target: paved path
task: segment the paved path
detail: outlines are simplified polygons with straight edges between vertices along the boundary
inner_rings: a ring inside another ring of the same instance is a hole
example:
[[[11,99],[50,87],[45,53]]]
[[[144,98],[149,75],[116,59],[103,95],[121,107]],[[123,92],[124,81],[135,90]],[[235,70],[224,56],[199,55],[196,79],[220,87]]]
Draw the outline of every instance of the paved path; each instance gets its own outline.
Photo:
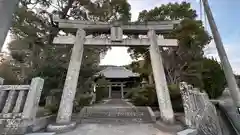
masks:
[[[79,125],[74,131],[62,134],[63,135],[172,135],[174,134],[166,133],[155,128],[154,128],[152,124],[133,124],[123,125],[119,125],[113,124],[115,125],[109,124],[86,124],[82,125]]]
[[[240,114],[238,113],[236,108],[234,104],[231,96],[230,95],[229,91],[224,91],[222,96],[218,99],[220,100],[219,103],[219,109],[221,109],[217,111],[223,111],[221,112],[228,116],[226,118],[225,120],[227,120],[228,124],[228,128],[225,129],[226,130],[233,130],[239,133],[236,134],[239,134],[240,132],[240,122],[239,124],[240,118]],[[225,128],[225,126],[223,127]]]
[[[97,124],[93,123],[95,124],[79,124],[75,130],[67,133],[61,134],[64,135],[172,135],[172,134],[161,131],[156,128],[153,127],[153,124],[146,124],[140,123],[142,124],[136,123],[125,123],[124,125],[119,123],[103,124]],[[134,106],[123,100],[119,99],[112,99],[102,104],[95,105],[95,107],[119,107],[124,107],[129,108],[125,110],[127,111],[131,111],[128,109],[133,109]]]
[[[175,135],[175,134],[163,132],[158,129],[154,127],[154,124],[148,123],[123,123],[125,124],[119,123],[110,123],[104,124],[88,123],[86,124],[79,124],[76,128],[76,129],[70,132],[59,134],[62,135]],[[119,99],[113,99],[101,104],[94,105],[94,107],[103,107],[110,108],[112,107],[124,107],[128,108],[126,110],[135,108],[134,107],[134,106],[123,100]],[[52,133],[34,133],[32,134],[27,134],[30,135],[55,135]]]

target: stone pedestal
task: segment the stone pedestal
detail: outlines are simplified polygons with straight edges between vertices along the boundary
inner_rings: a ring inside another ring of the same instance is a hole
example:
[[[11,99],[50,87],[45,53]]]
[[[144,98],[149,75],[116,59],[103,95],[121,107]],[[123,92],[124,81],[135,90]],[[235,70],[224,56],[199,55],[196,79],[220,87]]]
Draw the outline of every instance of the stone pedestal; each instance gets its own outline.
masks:
[[[74,129],[75,129],[76,125],[76,122],[68,122],[70,123],[61,124],[57,124],[59,123],[48,125],[47,130],[49,132],[61,133],[68,132]]]
[[[56,124],[52,125],[49,125],[47,129],[49,131],[64,132],[69,130],[67,129],[73,129],[76,125],[76,123],[72,122],[71,123],[71,119],[72,113],[73,103],[75,96],[77,85],[80,70],[83,54],[84,46],[83,46],[86,34],[84,30],[80,29],[77,32],[74,46],[72,50],[71,60],[70,61],[64,87],[62,96],[58,113],[57,117]]]
[[[164,68],[163,66],[162,59],[159,48],[157,44],[157,38],[156,34],[154,30],[150,30],[148,33],[148,36],[151,44],[149,49],[153,73],[155,84],[158,101],[159,104],[161,117],[163,121],[169,123],[173,123],[174,121],[174,116],[171,102],[167,84],[165,76]]]

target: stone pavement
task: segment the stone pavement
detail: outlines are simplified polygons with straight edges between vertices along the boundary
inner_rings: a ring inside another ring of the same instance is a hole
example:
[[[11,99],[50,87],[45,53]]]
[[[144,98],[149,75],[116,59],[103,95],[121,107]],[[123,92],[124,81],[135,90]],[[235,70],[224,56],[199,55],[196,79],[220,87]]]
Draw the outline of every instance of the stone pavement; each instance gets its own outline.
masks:
[[[230,93],[228,89],[226,89],[223,93],[223,95],[217,100],[215,102],[217,101],[217,110],[225,117],[220,116],[220,123],[222,119],[228,122],[224,122],[227,126],[224,125],[224,126],[223,130],[227,130],[226,131],[230,129],[230,130],[234,131],[234,133],[230,133],[231,135],[236,134],[240,134],[240,122],[239,124],[240,119],[240,115],[236,108],[230,95]],[[226,132],[224,135],[226,134],[227,135]]]
[[[75,130],[67,133],[63,133],[62,135],[172,135],[171,133],[167,133],[159,130],[160,129],[155,128],[153,123],[136,123],[128,122],[124,123],[120,122],[108,122],[104,123],[83,123],[79,124]],[[134,106],[127,102],[121,99],[112,99],[105,102],[106,103],[96,105],[95,107],[99,108],[100,107],[105,108],[120,107],[121,109],[121,111],[127,111],[125,112],[132,111],[133,111],[135,106]],[[110,109],[108,110],[111,112],[114,110]],[[107,118],[106,121],[108,120]]]
[[[79,116],[75,119],[80,122],[77,123],[86,124],[121,124],[140,123],[154,123],[154,122],[147,107],[137,107],[121,99],[111,99],[104,103],[92,106],[84,107],[79,114]]]
[[[95,115],[100,112],[110,112],[114,115],[117,107],[117,113],[118,111],[123,112],[134,112],[138,107],[134,106],[127,102],[123,100],[119,99],[112,99],[110,100],[109,100],[104,103],[95,105],[88,108],[90,114],[92,112],[91,117],[86,117],[89,119],[86,119],[82,117],[77,117],[74,119],[80,120],[79,124],[77,125],[76,129],[70,132],[59,134],[62,135],[173,135],[175,134],[163,131],[162,130],[154,127],[156,126],[152,120],[148,121],[144,120],[139,122],[135,122],[127,121],[132,119],[132,116],[119,116],[113,117],[102,115],[93,116],[94,113]],[[100,116],[102,120],[100,123],[96,122],[96,121]],[[123,122],[119,121],[112,121],[116,119],[120,119],[124,121]],[[141,106],[139,111],[143,111],[145,114],[145,110],[141,110]],[[44,134],[35,134],[38,135],[46,135]],[[144,118],[151,119],[147,117],[146,117]],[[34,134],[28,134],[31,135],[36,135]],[[93,122],[90,121],[93,120]],[[140,117],[143,118],[145,117]],[[85,122],[82,121],[84,120]]]
[[[62,134],[60,135],[172,135],[174,134],[164,132],[154,128],[152,124],[129,124],[125,125],[107,124],[80,124],[74,131]]]

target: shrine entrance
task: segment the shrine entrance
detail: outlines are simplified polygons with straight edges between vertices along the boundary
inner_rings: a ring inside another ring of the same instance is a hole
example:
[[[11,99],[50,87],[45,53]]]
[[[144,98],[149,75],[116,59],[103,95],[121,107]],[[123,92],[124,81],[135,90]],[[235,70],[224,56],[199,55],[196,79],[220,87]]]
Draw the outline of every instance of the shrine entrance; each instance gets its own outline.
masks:
[[[173,29],[175,24],[179,24],[179,21],[171,21],[153,22],[141,23],[137,24],[135,23],[121,24],[117,22],[112,24],[103,22],[96,22],[73,20],[65,20],[54,18],[54,21],[58,23],[59,28],[68,33],[76,32],[76,36],[64,36],[56,37],[52,43],[57,44],[73,45],[72,53],[65,82],[63,92],[56,122],[58,124],[62,124],[71,123],[71,119],[72,113],[73,103],[75,96],[78,78],[82,61],[84,47],[95,46],[95,47],[102,46],[115,46],[148,47],[150,55],[157,96],[162,120],[169,123],[173,123],[174,119],[174,115],[172,107],[162,62],[161,51],[160,53],[159,47],[177,47],[177,40],[173,39],[164,39],[160,34],[171,32]],[[100,38],[87,38],[85,36],[97,34],[105,34],[110,35],[110,37]],[[146,38],[129,38],[123,39],[124,33],[126,36],[130,35],[144,35],[148,37]],[[112,83],[110,88],[112,89],[108,91],[118,91],[119,87],[119,83]],[[123,98],[124,91],[123,90],[124,85],[121,83],[121,98]],[[119,97],[119,93],[115,95],[111,93],[110,96]],[[160,36],[156,35],[159,34]]]
[[[117,98],[123,98],[123,93],[122,95],[123,90],[121,86],[120,84],[120,86],[117,84],[113,85],[111,87],[111,97],[109,98],[117,99],[115,98],[119,99]]]
[[[122,66],[108,66],[106,67],[95,75],[95,82],[100,78],[103,76],[108,82],[107,86],[108,88],[108,98],[111,99],[111,98],[116,99],[124,99],[125,95],[128,91],[130,89],[137,85],[135,84],[140,84],[140,74],[132,72],[132,71]],[[100,86],[96,83],[95,84],[96,86]]]

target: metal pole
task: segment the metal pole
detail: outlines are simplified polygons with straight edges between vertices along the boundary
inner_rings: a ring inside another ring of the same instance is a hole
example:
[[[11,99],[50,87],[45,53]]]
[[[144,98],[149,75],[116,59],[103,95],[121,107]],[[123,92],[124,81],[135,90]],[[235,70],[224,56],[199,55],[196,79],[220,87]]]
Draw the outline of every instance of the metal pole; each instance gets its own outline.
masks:
[[[223,46],[223,42],[222,41],[218,30],[212,14],[209,4],[207,0],[202,0],[204,7],[208,20],[213,36],[214,40],[216,44],[217,51],[221,61],[227,82],[229,88],[233,101],[235,104],[239,112],[240,106],[240,94],[238,86],[236,82],[235,75],[234,77],[233,71],[229,62],[227,55]]]
[[[13,13],[14,13],[16,9],[16,5],[18,4],[18,0],[0,0],[0,49],[1,49],[5,41],[8,31],[11,26],[12,19]]]

